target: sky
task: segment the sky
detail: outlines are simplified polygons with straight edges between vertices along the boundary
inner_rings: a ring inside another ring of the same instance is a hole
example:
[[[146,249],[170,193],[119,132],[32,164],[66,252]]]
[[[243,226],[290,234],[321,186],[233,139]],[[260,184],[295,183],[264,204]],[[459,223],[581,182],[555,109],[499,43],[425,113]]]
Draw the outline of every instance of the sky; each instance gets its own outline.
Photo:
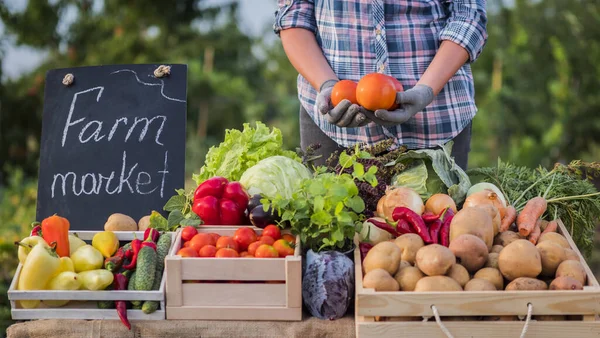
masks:
[[[277,4],[275,0],[240,0],[239,12],[241,29],[252,35],[262,34],[266,26],[272,23]],[[16,78],[22,73],[34,68],[44,59],[44,53],[31,48],[20,46],[15,46],[13,42],[9,42],[6,47],[5,53],[2,65],[3,75],[8,78]],[[27,4],[27,0],[4,0],[9,8],[17,10],[25,8]],[[215,4],[224,0],[206,0],[207,4]],[[4,28],[0,20],[0,36],[4,35]]]

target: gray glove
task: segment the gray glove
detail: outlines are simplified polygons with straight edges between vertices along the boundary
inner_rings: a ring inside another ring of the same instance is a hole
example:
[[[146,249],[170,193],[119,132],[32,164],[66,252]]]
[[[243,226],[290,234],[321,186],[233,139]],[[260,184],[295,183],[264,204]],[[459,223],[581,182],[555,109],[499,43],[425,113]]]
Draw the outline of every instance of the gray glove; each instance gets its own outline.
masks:
[[[329,122],[338,126],[339,127],[344,127],[351,128],[363,126],[369,123],[370,121],[365,115],[362,108],[356,104],[352,104],[349,100],[343,99],[337,106],[333,107],[331,100],[332,89],[339,80],[327,80],[322,84],[316,99],[317,108],[320,113],[327,116]]]
[[[383,109],[376,110],[374,113],[369,111],[364,112],[368,118],[381,125],[390,126],[401,124],[413,117],[416,113],[420,112],[433,101],[434,97],[432,88],[426,85],[419,84],[406,91],[397,93],[396,98],[396,104],[401,105],[398,109],[391,111]]]

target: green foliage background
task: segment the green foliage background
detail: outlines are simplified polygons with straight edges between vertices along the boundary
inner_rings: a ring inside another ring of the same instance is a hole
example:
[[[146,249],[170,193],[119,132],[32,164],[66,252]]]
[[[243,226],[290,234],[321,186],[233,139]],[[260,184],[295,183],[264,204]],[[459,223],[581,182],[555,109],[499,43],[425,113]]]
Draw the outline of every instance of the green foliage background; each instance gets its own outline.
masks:
[[[12,38],[16,43],[48,52],[42,65],[13,80],[3,79],[0,83],[0,252],[2,270],[0,288],[0,333],[11,322],[6,293],[16,262],[16,250],[11,243],[28,233],[28,227],[35,215],[38,161],[45,72],[50,69],[76,66],[127,63],[188,63],[188,117],[186,170],[188,179],[202,165],[207,149],[222,140],[226,128],[242,128],[242,123],[259,120],[282,130],[286,147],[293,150],[299,143],[296,72],[289,63],[278,40],[273,44],[271,26],[265,27],[263,38],[248,36],[236,23],[241,14],[235,1],[209,2],[198,0],[170,0],[167,11],[163,1],[154,0],[138,1],[105,0],[103,6],[94,6],[94,0],[29,0],[25,12],[12,12],[0,1],[0,17],[7,33],[0,40]],[[551,167],[553,163],[579,159],[591,161],[600,159],[600,94],[600,2],[593,0],[516,0],[506,4],[501,0],[490,0],[488,4],[488,24],[489,40],[481,57],[473,66],[479,112],[474,122],[470,167],[494,165],[498,157],[520,165]],[[60,27],[60,17],[68,10],[77,11],[77,18],[68,28]],[[600,274],[600,255],[597,250],[590,262],[593,270]],[[277,1],[271,0],[274,11]]]

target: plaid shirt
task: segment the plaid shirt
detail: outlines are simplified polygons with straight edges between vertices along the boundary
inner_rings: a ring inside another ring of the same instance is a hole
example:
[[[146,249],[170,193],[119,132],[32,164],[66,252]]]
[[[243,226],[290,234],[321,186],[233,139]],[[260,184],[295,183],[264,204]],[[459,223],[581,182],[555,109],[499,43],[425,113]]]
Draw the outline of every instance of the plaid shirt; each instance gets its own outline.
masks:
[[[304,77],[298,76],[298,95],[301,103],[319,127],[331,138],[339,144],[346,147],[358,143],[372,143],[388,138],[396,138],[396,145],[405,145],[410,148],[428,148],[445,143],[455,137],[472,119],[477,111],[474,101],[474,86],[470,65],[480,54],[487,40],[485,0],[284,0],[279,0],[279,7],[275,15],[274,31],[277,35],[281,30],[291,28],[304,28],[315,33],[317,41],[334,72],[339,78],[357,81],[367,73],[378,72],[394,76],[401,82],[405,90],[414,87],[433,59],[442,40],[450,40],[465,48],[469,55],[469,61],[463,65],[428,106],[405,123],[391,127],[383,127],[373,123],[357,128],[340,128],[330,123],[315,108],[317,92]]]

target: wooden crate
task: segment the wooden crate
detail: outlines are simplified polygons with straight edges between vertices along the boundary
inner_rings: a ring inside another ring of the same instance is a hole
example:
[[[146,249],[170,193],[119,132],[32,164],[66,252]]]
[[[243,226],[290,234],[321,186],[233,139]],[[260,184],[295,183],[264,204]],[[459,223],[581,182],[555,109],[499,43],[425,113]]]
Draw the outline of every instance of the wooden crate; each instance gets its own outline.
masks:
[[[99,309],[96,301],[105,300],[120,300],[131,301],[135,300],[146,301],[160,301],[160,306],[153,314],[145,314],[140,310],[129,309],[127,313],[130,320],[165,320],[165,288],[166,274],[163,273],[160,289],[155,291],[111,291],[107,290],[101,291],[86,291],[82,290],[72,291],[41,290],[37,291],[20,291],[15,288],[23,265],[19,264],[10,286],[8,295],[11,305],[12,320],[55,319],[109,319],[120,320],[115,309]],[[45,307],[43,303],[36,309],[22,309],[17,300],[71,300],[68,304],[62,307],[54,308]],[[114,231],[121,243],[128,242],[134,238],[134,233],[137,238],[142,239],[144,232]],[[89,244],[97,231],[70,231],[71,234],[76,234]],[[172,232],[172,246],[175,239],[175,233]]]
[[[175,255],[181,246],[181,232],[179,231],[171,251],[166,260],[166,281],[167,319],[238,320],[257,320],[298,321],[302,320],[302,297],[301,293],[302,273],[300,239],[296,239],[295,255],[282,258],[183,258]],[[231,226],[207,227],[199,228],[201,232],[232,236],[238,227]],[[263,231],[259,228],[252,227],[259,234]]]
[[[526,337],[541,337],[545,338],[558,337],[600,337],[600,286],[563,224],[559,222],[558,232],[564,235],[586,269],[587,277],[587,284],[582,291],[494,291],[468,292],[376,292],[372,289],[363,288],[362,279],[363,275],[360,252],[357,248],[355,254],[356,299],[355,308],[357,337],[412,337],[447,337],[435,320],[432,305],[436,308],[443,324],[454,337],[519,337],[526,321],[498,320],[498,321],[477,320],[455,321],[461,317],[502,316],[516,316],[523,320],[528,313],[528,304],[532,305],[532,318],[529,322]],[[535,320],[535,315],[576,315],[580,320],[557,321]]]

